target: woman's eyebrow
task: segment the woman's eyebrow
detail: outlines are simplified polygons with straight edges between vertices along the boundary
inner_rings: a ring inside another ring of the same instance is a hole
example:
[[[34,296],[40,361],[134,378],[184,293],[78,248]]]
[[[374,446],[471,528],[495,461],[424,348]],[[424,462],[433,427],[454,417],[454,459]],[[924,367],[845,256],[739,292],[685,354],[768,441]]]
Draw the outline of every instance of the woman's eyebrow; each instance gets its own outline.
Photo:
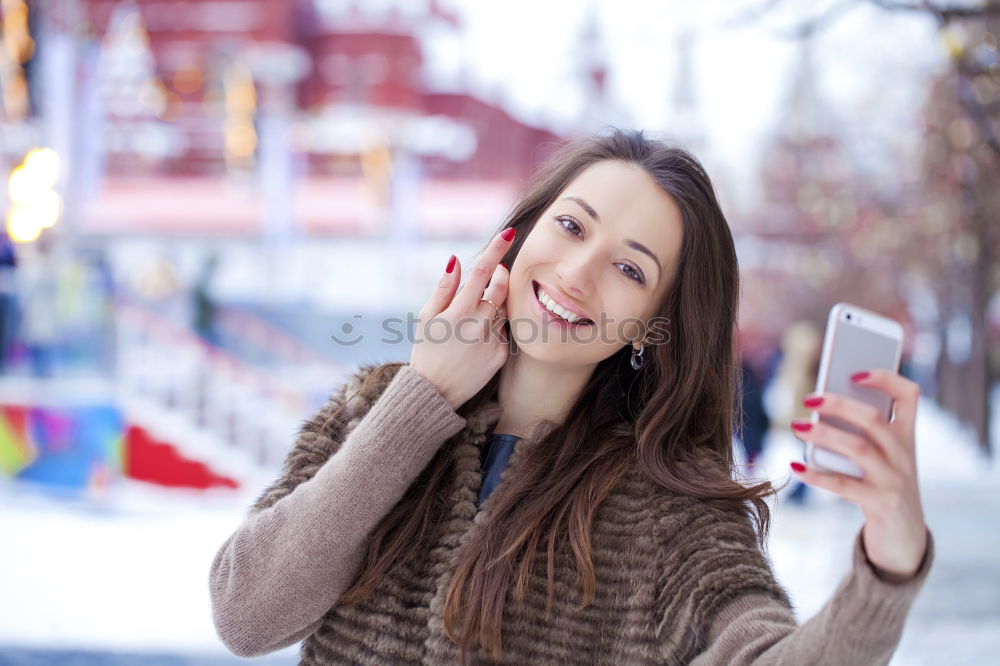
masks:
[[[646,246],[632,239],[625,239],[625,244],[631,248],[649,256],[655,263],[659,272],[658,279],[662,276],[662,265],[654,253]],[[563,198],[563,200],[569,200],[576,203],[587,212],[596,223],[601,223],[600,217],[594,208],[582,198],[574,196],[568,196]]]
[[[573,196],[563,197],[563,200],[568,200],[576,202],[579,205],[593,218],[595,222],[600,223],[601,221],[599,215],[592,206],[582,198]]]

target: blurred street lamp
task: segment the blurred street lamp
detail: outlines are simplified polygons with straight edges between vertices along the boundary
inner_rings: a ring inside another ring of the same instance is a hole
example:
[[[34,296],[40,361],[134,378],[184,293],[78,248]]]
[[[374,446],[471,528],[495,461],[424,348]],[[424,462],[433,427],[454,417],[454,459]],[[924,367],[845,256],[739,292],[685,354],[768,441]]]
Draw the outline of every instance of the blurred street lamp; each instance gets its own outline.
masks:
[[[28,18],[30,9],[24,0],[1,0],[0,5],[2,9],[2,29],[1,33],[3,48],[0,57],[0,87],[3,91],[3,106],[10,121],[24,120],[30,113],[30,100],[27,83],[24,72],[24,65],[34,56],[35,44],[30,32]]]
[[[383,140],[374,142],[360,153],[360,161],[364,178],[378,206],[384,208],[389,206],[393,171],[393,163],[392,152],[387,138]]]
[[[227,70],[225,78],[225,106],[226,110],[225,133],[225,156],[230,168],[245,168],[251,166],[257,146],[257,138],[254,122],[257,104],[257,95],[252,74],[248,68],[236,62]]]
[[[13,241],[24,243],[36,240],[44,230],[53,227],[58,221],[62,213],[62,199],[54,189],[59,177],[60,161],[58,154],[50,148],[38,148],[29,151],[22,163],[13,170],[8,181],[8,191],[12,204],[6,216],[7,233]]]

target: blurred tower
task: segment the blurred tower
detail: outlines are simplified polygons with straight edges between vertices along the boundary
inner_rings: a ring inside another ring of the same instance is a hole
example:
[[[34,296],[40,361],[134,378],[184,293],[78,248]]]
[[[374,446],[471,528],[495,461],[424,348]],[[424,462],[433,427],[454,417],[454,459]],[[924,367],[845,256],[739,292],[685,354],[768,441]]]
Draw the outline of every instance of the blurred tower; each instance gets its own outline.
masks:
[[[786,94],[786,116],[776,134],[799,143],[806,143],[811,140],[828,134],[834,122],[817,88],[816,82],[817,70],[814,60],[814,47],[813,38],[803,38],[799,43],[799,51]]]
[[[101,50],[98,87],[105,118],[102,129],[103,140],[97,144],[111,164],[132,173],[155,167],[176,149],[178,130],[168,125],[168,92],[158,74],[155,60],[145,22],[137,5],[125,1],[117,6],[111,16]]]
[[[576,59],[584,93],[584,113],[581,121],[584,131],[598,130],[606,126],[624,127],[631,124],[625,113],[615,102],[608,89],[608,56],[606,44],[601,30],[598,4],[593,1],[588,4],[587,15],[577,42]]]
[[[693,53],[696,42],[696,33],[691,28],[684,28],[678,34],[676,40],[677,68],[672,104],[674,115],[666,128],[669,134],[696,155],[702,155],[706,146],[706,135],[700,118],[694,82],[694,62]]]
[[[849,175],[833,130],[835,125],[816,88],[811,41],[807,38],[800,42],[801,51],[791,77],[783,106],[784,115],[778,118],[765,146],[760,172],[760,202],[748,222],[745,235],[741,241],[741,267],[761,288],[746,292],[743,308],[765,336],[777,340],[790,323],[790,312],[807,321],[824,322],[830,303],[824,296],[836,283],[840,252],[833,240],[834,226],[839,223],[841,212],[850,210],[839,201],[850,191],[845,187]],[[781,290],[785,298],[773,298],[775,290]]]
[[[841,217],[848,209],[837,206],[835,199],[843,193],[850,174],[836,135],[836,124],[816,89],[811,40],[805,38],[801,43],[801,52],[791,81],[785,106],[786,114],[776,122],[761,169],[766,212],[755,223],[755,232],[774,238],[790,239],[800,242],[813,242],[826,235],[845,220]]]
[[[897,290],[895,262],[891,260],[896,229],[893,220],[886,213],[879,193],[862,175],[848,148],[846,124],[839,122],[817,88],[812,39],[804,37],[789,86],[784,117],[778,118],[767,145],[760,172],[762,201],[753,218],[741,264],[762,287],[758,293],[749,295],[758,321],[766,322],[773,334],[789,323],[788,312],[798,312],[798,317],[818,324],[825,321],[830,306],[838,300],[849,300],[872,310],[888,313],[899,305],[901,297]],[[782,291],[782,299],[772,298],[775,290]]]

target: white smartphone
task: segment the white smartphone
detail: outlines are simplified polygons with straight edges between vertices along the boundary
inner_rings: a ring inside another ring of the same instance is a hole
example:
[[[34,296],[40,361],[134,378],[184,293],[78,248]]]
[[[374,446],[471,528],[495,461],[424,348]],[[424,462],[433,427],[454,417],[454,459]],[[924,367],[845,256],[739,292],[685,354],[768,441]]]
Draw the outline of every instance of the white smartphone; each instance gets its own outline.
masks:
[[[838,303],[830,311],[824,338],[817,379],[816,392],[840,394],[874,406],[889,419],[892,411],[892,399],[882,391],[857,385],[850,379],[851,375],[864,370],[881,369],[898,372],[903,344],[903,327],[894,320],[848,303]],[[805,460],[808,465],[858,478],[865,478],[862,469],[848,458],[806,441]],[[811,420],[815,423],[820,420],[864,437],[863,432],[842,420],[831,417],[819,418],[818,412],[812,412]]]

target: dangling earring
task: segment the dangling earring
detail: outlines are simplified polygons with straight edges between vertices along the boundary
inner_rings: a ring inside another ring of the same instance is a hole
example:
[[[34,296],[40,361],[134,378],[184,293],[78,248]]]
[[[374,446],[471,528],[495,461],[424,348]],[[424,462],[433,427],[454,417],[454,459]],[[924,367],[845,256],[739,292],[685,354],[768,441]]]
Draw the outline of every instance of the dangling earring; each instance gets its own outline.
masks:
[[[633,349],[631,357],[631,365],[634,370],[638,371],[643,365],[643,358],[644,346],[641,342],[638,350]]]

